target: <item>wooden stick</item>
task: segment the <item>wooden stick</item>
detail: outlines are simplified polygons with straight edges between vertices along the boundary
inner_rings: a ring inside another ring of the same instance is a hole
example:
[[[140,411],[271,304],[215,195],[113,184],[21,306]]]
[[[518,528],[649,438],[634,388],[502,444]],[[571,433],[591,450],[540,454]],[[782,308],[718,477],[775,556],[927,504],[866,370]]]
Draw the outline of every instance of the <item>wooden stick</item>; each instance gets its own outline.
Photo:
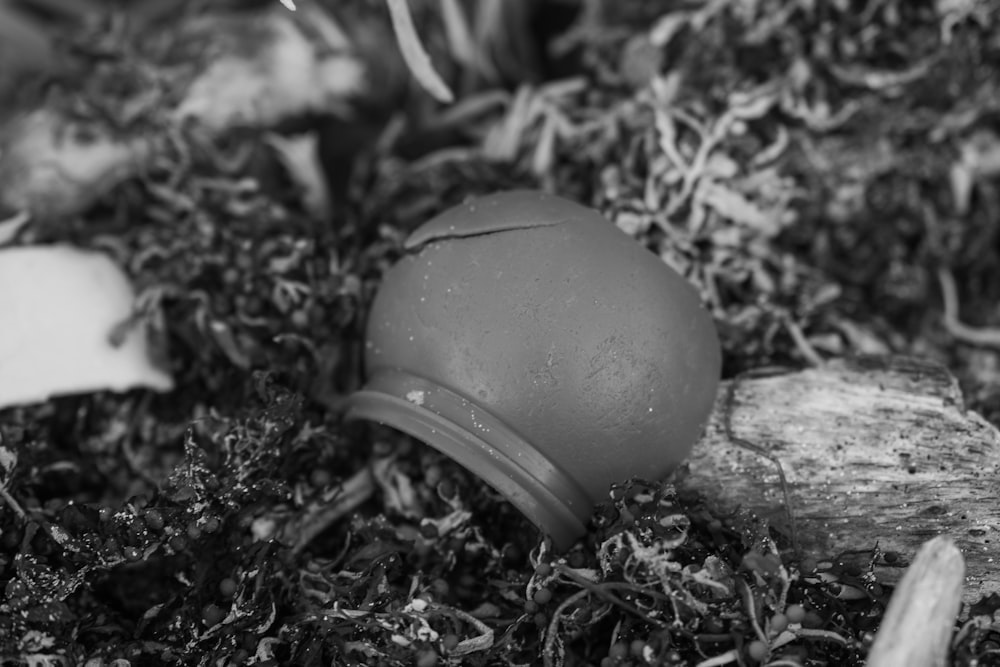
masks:
[[[951,539],[937,536],[923,545],[894,592],[867,660],[868,667],[944,667],[947,663],[950,641],[961,602],[965,565],[962,555]]]
[[[874,562],[879,581],[894,584],[924,541],[938,535],[949,535],[965,555],[968,574],[964,600],[971,603],[1000,590],[994,564],[1000,556],[1000,506],[995,478],[1000,468],[1000,431],[981,417],[965,409],[956,380],[941,366],[925,360],[880,357],[836,362],[818,368],[741,380],[735,391],[730,418],[734,437],[751,443],[771,456],[765,457],[733,442],[724,431],[728,384],[722,388],[716,410],[701,442],[697,444],[677,486],[697,490],[720,513],[743,507],[767,519],[778,530],[791,534],[776,459],[782,467],[802,553],[824,561],[838,556],[867,569],[874,548],[897,557]]]

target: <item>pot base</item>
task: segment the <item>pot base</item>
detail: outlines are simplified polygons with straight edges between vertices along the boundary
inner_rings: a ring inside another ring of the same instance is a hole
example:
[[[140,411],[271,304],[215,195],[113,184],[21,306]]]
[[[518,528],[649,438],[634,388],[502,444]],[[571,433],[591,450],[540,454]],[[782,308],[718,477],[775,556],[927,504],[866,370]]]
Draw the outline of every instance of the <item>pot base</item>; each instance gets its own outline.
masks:
[[[527,441],[492,413],[464,397],[420,376],[396,369],[379,371],[370,378],[363,389],[348,397],[345,419],[364,419],[381,423],[408,434],[439,450],[484,480],[503,495],[541,530],[550,535],[556,548],[564,551],[586,532],[586,526],[594,509],[594,503],[578,484]]]

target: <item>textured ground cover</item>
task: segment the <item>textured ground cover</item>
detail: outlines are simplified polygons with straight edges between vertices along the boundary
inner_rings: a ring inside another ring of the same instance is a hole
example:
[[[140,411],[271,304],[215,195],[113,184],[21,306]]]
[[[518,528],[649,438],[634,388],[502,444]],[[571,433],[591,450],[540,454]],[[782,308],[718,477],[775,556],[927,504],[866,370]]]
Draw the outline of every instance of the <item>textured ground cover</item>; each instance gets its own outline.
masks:
[[[341,398],[360,385],[363,314],[408,232],[440,210],[473,195],[516,186],[542,187],[594,206],[696,284],[721,329],[727,377],[764,364],[805,365],[853,353],[914,353],[944,360],[962,381],[971,408],[1000,421],[997,254],[1000,91],[996,10],[987,2],[836,1],[621,2],[486,3],[464,22],[474,39],[463,40],[450,3],[412,2],[418,32],[456,102],[438,105],[379,47],[379,94],[357,101],[360,120],[305,119],[287,131],[317,128],[333,195],[330,217],[318,220],[304,209],[298,188],[260,132],[243,132],[166,156],[83,215],[31,231],[33,241],[68,241],[109,251],[130,273],[147,305],[158,304],[178,387],[172,394],[85,395],[0,412],[0,584],[0,659],[29,664],[354,664],[861,665],[889,593],[862,570],[798,559],[784,536],[746,515],[713,516],[698,497],[679,497],[668,482],[630,481],[610,491],[586,538],[567,554],[553,554],[532,527],[495,493],[450,461],[394,432],[339,420]],[[965,628],[957,640],[955,664],[993,664],[1000,636],[982,622]],[[346,8],[348,33],[360,38],[389,26],[381,3],[358,1]]]

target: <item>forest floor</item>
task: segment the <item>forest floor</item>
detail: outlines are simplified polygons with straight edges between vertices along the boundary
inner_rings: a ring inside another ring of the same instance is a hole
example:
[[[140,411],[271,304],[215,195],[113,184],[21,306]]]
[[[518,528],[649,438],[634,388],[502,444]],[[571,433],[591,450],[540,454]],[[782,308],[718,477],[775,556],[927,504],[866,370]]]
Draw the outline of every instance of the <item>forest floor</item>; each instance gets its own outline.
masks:
[[[850,595],[819,572],[831,564],[797,557],[784,536],[746,515],[714,516],[702,498],[678,495],[669,481],[623,480],[596,511],[588,534],[567,553],[556,554],[531,525],[493,490],[436,451],[391,430],[341,420],[343,398],[362,385],[363,320],[384,272],[398,257],[407,234],[443,209],[477,195],[517,187],[540,188],[594,207],[695,284],[716,322],[724,351],[724,380],[765,365],[801,367],[856,354],[906,354],[938,359],[958,377],[970,408],[1000,426],[1000,18],[993,3],[974,0],[713,0],[678,3],[606,0],[480,3],[463,41],[451,2],[411,2],[419,36],[455,101],[441,104],[417,84],[397,54],[383,2],[337,3],[379,82],[346,119],[306,118],[276,131],[315,135],[330,200],[325,219],[303,204],[303,179],[275,156],[273,131],[241,132],[163,159],[77,216],[32,230],[32,243],[66,242],[107,251],[125,268],[146,302],[160,309],[175,391],[80,394],[0,411],[0,664],[367,665],[861,665],[891,591]],[[986,623],[962,634],[953,651],[955,665],[1000,664],[1000,633]]]

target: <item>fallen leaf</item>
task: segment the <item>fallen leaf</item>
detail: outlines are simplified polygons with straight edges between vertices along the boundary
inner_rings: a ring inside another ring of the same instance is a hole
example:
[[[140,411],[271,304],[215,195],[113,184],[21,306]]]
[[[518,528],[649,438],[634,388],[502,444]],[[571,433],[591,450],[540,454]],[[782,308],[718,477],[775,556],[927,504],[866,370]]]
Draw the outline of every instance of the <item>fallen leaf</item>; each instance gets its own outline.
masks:
[[[172,376],[152,363],[147,329],[142,323],[128,324],[133,316],[134,291],[127,277],[111,259],[102,253],[82,250],[67,246],[33,246],[0,249],[0,408],[43,401],[53,396],[104,390],[123,391],[139,386],[165,392],[173,388]]]

